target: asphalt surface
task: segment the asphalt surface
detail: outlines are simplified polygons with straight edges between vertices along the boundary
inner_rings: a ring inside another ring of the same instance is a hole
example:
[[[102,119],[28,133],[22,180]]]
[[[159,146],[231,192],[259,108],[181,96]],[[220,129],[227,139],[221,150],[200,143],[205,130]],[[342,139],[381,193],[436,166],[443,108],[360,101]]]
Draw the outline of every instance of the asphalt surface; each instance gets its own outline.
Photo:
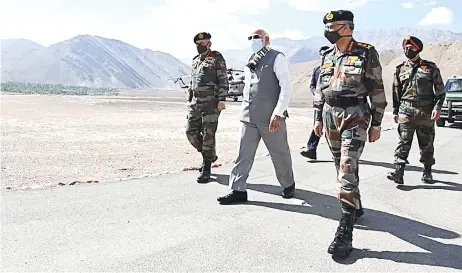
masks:
[[[462,271],[462,194],[462,128],[437,128],[435,146],[434,184],[420,183],[421,171],[416,139],[409,159],[410,163],[405,174],[405,186],[398,187],[386,178],[386,173],[392,169],[393,150],[397,142],[396,130],[385,131],[378,143],[366,145],[360,168],[360,186],[365,213],[356,224],[353,237],[354,251],[345,260],[334,260],[326,251],[333,237],[340,216],[339,205],[334,197],[335,185],[335,169],[326,144],[319,144],[317,162],[308,162],[295,149],[292,154],[297,185],[296,198],[287,200],[280,196],[281,189],[275,177],[270,157],[256,159],[249,182],[249,203],[240,205],[220,206],[215,199],[227,193],[227,180],[231,165],[213,169],[215,181],[202,185],[195,182],[198,172],[193,171],[147,179],[108,183],[66,186],[43,190],[2,192],[2,271],[256,271],[415,271]]]

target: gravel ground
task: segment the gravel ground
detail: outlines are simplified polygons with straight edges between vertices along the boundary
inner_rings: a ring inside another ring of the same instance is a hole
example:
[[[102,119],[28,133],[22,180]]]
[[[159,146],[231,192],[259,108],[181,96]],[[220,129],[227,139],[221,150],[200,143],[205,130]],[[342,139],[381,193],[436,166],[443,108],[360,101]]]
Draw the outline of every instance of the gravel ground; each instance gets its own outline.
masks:
[[[200,165],[201,157],[186,140],[185,131],[187,110],[182,93],[144,97],[136,96],[98,97],[84,96],[1,95],[1,148],[2,182],[1,189],[35,189],[62,184],[69,184],[75,181],[85,182],[92,181],[104,182],[162,175]],[[229,101],[220,118],[217,136],[217,152],[219,159],[215,164],[230,164],[236,158],[239,135],[239,122],[238,117],[240,102]],[[290,147],[297,152],[305,145],[312,126],[312,110],[305,107],[310,102],[299,102],[289,109],[288,130]],[[263,156],[268,152],[262,142],[256,155]]]

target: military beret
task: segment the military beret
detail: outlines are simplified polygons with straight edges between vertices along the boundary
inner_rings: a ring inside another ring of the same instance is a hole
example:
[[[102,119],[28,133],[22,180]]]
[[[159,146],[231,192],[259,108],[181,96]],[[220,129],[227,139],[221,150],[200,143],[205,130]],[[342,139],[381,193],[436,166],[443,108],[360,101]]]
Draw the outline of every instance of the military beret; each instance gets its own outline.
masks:
[[[423,42],[419,39],[416,37],[408,35],[403,41],[402,45],[403,49],[407,44],[411,44],[413,46],[418,50],[416,51],[422,51],[423,49]]]
[[[198,40],[207,39],[211,39],[211,34],[206,32],[201,32],[197,34],[194,37],[194,42],[195,44]]]
[[[347,10],[339,10],[335,11],[330,11],[325,15],[323,19],[323,23],[325,24],[338,21],[349,21],[353,22],[354,16],[352,12]]]
[[[326,50],[330,48],[329,46],[322,46],[319,50],[319,52],[320,54],[324,52]]]

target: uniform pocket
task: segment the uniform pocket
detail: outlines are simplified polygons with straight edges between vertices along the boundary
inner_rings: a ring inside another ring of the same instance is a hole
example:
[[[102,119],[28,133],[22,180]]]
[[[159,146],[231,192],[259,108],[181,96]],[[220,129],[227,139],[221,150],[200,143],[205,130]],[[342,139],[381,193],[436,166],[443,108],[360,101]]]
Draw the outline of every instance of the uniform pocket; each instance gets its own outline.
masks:
[[[204,109],[201,114],[202,118],[202,122],[204,123],[211,122],[218,122],[219,114],[220,116],[220,111],[217,109]]]
[[[346,85],[357,85],[361,83],[363,75],[363,70],[364,60],[359,57],[355,56],[350,56],[352,57],[347,57],[344,61],[341,68],[341,72],[342,72],[344,76],[344,80],[343,80]]]
[[[334,67],[326,67],[328,68],[323,68],[320,73],[319,84],[322,91],[328,87],[329,87],[332,76],[333,75]]]

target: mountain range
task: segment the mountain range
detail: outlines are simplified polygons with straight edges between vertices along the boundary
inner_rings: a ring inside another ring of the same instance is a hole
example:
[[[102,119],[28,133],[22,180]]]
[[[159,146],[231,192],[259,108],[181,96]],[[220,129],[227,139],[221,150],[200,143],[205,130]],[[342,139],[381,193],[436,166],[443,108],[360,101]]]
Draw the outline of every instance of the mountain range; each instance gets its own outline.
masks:
[[[379,30],[379,29],[364,31],[355,31],[353,35],[356,40],[373,45],[379,51],[395,50],[400,47],[403,40],[407,35],[412,35],[417,37],[423,41],[424,45],[432,44],[444,41],[451,41],[462,40],[462,33],[456,33],[449,31],[434,29],[399,28],[388,30]],[[288,59],[290,63],[301,63],[319,59],[318,51],[321,46],[325,45],[330,46],[330,43],[322,36],[315,36],[307,39],[299,40],[293,40],[286,38],[277,38],[270,41],[273,48],[284,53]],[[237,50],[230,50],[221,52],[226,59],[228,68],[240,68],[245,65],[245,61],[251,52],[249,45],[249,49]]]
[[[461,53],[462,47],[462,40],[446,41],[424,45],[424,49],[420,54],[421,58],[434,62],[440,70],[444,83],[447,79],[457,75],[462,75],[462,57]],[[310,82],[313,69],[319,64],[319,60],[310,61],[310,62],[291,64],[291,74],[294,92],[294,100],[310,101],[313,97],[309,89]],[[383,81],[389,104],[388,108],[392,107],[391,98],[393,76],[396,66],[406,59],[402,49],[381,51],[379,57],[382,67],[382,73]]]
[[[190,67],[171,55],[163,52],[141,49],[118,40],[88,35],[80,35],[71,39],[46,47],[25,39],[2,40],[1,52],[2,58],[2,82],[8,81],[70,85],[100,87],[127,88],[171,88],[175,86],[171,78],[190,73]]]
[[[26,39],[17,39],[1,40],[1,81],[8,81],[57,84],[98,87],[106,87],[132,89],[137,88],[149,89],[170,88],[178,88],[179,84],[174,82],[174,78],[189,74],[191,70],[190,66],[171,55],[163,52],[146,49],[142,49],[118,40],[89,35],[80,35],[68,40],[46,47]],[[449,68],[457,70],[459,66],[450,63],[462,64],[460,53],[453,42],[462,40],[462,33],[434,29],[430,30],[407,28],[399,28],[390,30],[355,31],[354,36],[356,40],[374,45],[380,53],[382,65],[392,64],[394,60],[402,58],[402,52],[400,46],[404,37],[409,34],[420,38],[424,44],[424,52],[433,51],[438,52],[434,57],[439,59],[443,56],[452,57],[449,63],[443,65],[443,69]],[[295,83],[297,86],[297,77],[308,78],[314,65],[319,58],[318,51],[321,46],[331,44],[322,36],[316,36],[303,40],[293,40],[286,38],[271,39],[271,46],[285,54],[294,70]],[[216,49],[225,57],[228,68],[242,69],[251,49],[235,50],[224,50]],[[451,53],[444,50],[438,50],[442,45],[455,51]],[[303,88],[308,88],[304,82]]]

